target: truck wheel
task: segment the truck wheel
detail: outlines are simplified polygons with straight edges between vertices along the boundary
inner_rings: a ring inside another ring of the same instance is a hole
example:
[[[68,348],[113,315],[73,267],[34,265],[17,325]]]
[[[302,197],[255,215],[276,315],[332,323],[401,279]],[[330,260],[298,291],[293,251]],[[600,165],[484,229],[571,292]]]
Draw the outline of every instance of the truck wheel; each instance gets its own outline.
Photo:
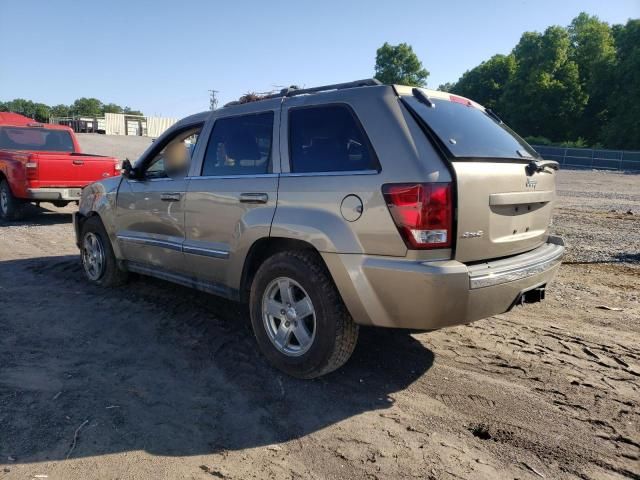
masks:
[[[24,202],[13,196],[9,185],[6,179],[5,179],[0,182],[0,218],[7,221],[16,220],[21,219],[23,212]]]
[[[358,325],[354,323],[341,298],[332,279],[317,255],[313,252],[287,251],[275,255],[266,260],[257,271],[251,287],[250,300],[251,321],[260,350],[273,366],[294,377],[308,379],[320,376],[339,368],[350,358],[358,339]]]
[[[98,216],[91,216],[84,221],[82,228],[80,247],[81,249],[81,260],[85,277],[92,283],[103,286],[110,287],[121,285],[127,280],[127,273],[119,268],[110,241],[102,223]]]

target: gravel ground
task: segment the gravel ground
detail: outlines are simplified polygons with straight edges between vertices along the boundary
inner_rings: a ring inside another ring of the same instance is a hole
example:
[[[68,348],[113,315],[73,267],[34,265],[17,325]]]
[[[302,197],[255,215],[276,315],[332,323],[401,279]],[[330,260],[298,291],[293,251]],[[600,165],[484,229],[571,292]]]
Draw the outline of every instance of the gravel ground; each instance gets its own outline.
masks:
[[[364,329],[352,360],[339,371],[315,381],[297,381],[272,370],[258,354],[243,307],[161,281],[139,277],[123,287],[110,290],[89,286],[81,277],[68,209],[49,209],[19,224],[0,227],[0,478],[103,479],[389,478],[476,479],[601,479],[640,478],[640,176],[615,173],[562,171],[559,177],[559,199],[553,229],[569,241],[567,258],[543,303],[530,305],[468,325],[430,333],[412,334],[399,331]]]

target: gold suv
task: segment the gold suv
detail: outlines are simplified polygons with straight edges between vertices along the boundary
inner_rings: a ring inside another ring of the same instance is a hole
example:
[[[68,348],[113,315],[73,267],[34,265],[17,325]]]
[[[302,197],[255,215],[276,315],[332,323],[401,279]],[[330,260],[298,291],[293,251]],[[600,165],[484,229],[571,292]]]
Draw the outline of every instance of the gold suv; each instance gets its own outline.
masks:
[[[309,89],[290,89],[253,103],[228,105],[221,109],[187,117],[165,132],[133,165],[125,161],[122,176],[94,183],[85,189],[74,222],[85,275],[93,283],[109,286],[124,282],[128,271],[150,275],[249,304],[256,341],[266,358],[280,370],[299,378],[312,378],[334,370],[346,362],[355,348],[359,325],[430,330],[465,323],[507,311],[517,304],[543,300],[546,286],[556,272],[564,251],[562,239],[548,235],[555,193],[556,162],[545,161],[491,111],[468,99],[442,92],[366,80]]]

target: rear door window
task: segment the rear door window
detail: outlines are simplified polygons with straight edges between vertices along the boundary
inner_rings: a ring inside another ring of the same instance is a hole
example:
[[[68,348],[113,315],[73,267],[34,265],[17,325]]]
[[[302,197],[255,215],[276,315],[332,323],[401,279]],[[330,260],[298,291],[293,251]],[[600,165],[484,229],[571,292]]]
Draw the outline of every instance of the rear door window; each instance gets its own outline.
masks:
[[[216,120],[208,143],[201,174],[205,176],[250,175],[267,174],[271,169],[271,152],[273,133],[274,112],[269,112],[222,118]]]
[[[452,96],[452,101],[439,98],[428,98],[432,106],[427,105],[414,96],[404,96],[403,100],[425,123],[435,134],[452,156],[458,158],[482,158],[529,159],[538,157],[537,153],[521,138],[497,118],[471,104],[465,99],[458,97]]]
[[[328,105],[322,106],[292,108],[289,112],[289,150],[292,172],[297,173],[378,170],[378,162],[370,143],[364,131],[350,108],[345,105]]]

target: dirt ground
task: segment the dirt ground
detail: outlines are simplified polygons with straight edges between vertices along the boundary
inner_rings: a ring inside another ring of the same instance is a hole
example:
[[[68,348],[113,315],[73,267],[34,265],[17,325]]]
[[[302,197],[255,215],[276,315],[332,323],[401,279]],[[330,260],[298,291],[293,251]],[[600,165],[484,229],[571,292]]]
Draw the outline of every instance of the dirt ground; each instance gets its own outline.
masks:
[[[468,325],[430,333],[411,334],[400,331],[364,329],[352,360],[343,369],[315,381],[297,381],[272,370],[258,354],[245,311],[238,305],[167,283],[138,276],[122,288],[110,290],[89,286],[82,278],[69,215],[72,209],[50,209],[15,225],[0,225],[0,479],[289,479],[304,478],[563,479],[640,479],[640,176],[608,173],[561,171],[558,206],[553,228],[570,242],[567,258],[545,301]]]

